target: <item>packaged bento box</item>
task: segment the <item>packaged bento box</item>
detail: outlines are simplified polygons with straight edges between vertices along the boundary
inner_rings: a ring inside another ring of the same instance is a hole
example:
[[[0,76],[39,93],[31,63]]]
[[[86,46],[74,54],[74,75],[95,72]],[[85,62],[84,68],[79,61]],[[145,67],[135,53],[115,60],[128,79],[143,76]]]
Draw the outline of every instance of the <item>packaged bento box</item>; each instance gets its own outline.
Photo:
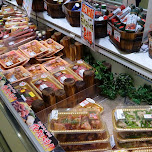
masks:
[[[61,67],[66,67],[70,64],[63,59],[59,57],[56,58],[43,63],[43,66],[50,72],[52,72],[60,68]]]
[[[3,73],[7,80],[8,80],[12,83],[16,83],[30,78],[33,76],[22,66],[17,66],[17,67],[7,70],[3,71]]]
[[[10,68],[14,67],[18,65],[19,65],[27,60],[27,59],[16,51],[13,50],[13,51],[8,52],[2,55],[0,55],[0,62],[3,67],[7,69]]]
[[[43,100],[41,98],[35,90],[27,83],[23,81],[20,83],[19,84],[19,85],[14,87],[16,90],[20,95],[25,102],[30,106],[31,106],[32,102],[38,99],[39,99]]]
[[[82,78],[83,78],[83,74],[85,70],[89,70],[94,68],[92,67],[82,60],[79,60],[77,61],[76,62],[74,65],[70,66],[71,71],[72,70],[78,75]]]
[[[43,53],[44,51],[45,53],[48,49],[39,42],[36,40],[34,40],[32,41],[20,46],[19,48],[27,57],[32,58],[33,58]]]

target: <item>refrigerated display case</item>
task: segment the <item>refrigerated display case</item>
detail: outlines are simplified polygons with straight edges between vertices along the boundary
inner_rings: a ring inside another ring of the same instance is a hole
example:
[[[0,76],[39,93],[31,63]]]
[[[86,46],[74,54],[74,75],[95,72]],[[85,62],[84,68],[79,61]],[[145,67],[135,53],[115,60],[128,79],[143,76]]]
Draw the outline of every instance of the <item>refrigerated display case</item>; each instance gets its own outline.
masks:
[[[140,52],[138,53],[126,54],[117,49],[109,40],[109,37],[104,37],[106,38],[101,38],[96,40],[95,48],[92,52],[93,56],[98,60],[105,60],[112,64],[112,72],[116,73],[120,73],[125,72],[130,74],[134,79],[137,86],[145,84],[151,84],[152,74],[151,76],[152,71],[151,64],[152,64],[152,60],[149,58],[148,53]],[[23,150],[24,148],[28,151],[28,147],[29,147],[29,151],[41,151],[41,152],[45,151],[43,149],[35,138],[29,130],[29,128],[24,124],[19,116],[16,112],[12,107],[8,100],[5,98],[2,92],[0,92],[1,98],[2,98],[1,102],[2,108],[1,107],[3,114],[11,113],[6,117],[5,115],[5,118],[12,122],[17,121],[14,126],[14,127],[11,128],[21,128],[19,129],[22,133],[15,131],[15,134],[19,141],[21,146],[23,146]],[[33,10],[30,17],[37,20],[37,21],[57,30],[68,36],[69,36],[75,40],[81,42],[82,44],[81,37],[81,32],[79,27],[71,27],[68,23],[65,18],[59,19],[54,19],[49,16],[48,15],[46,11],[37,13],[36,14]],[[130,102],[124,103],[124,99],[120,98],[117,98],[117,102],[116,99],[111,105],[111,101],[104,98],[98,100],[100,101],[100,102],[103,106],[106,111],[103,115],[103,119],[106,120],[106,123],[109,124],[107,128],[112,128],[112,123],[109,123],[111,120],[111,116],[110,116],[112,109],[116,107],[119,103],[119,105],[124,104],[124,105],[128,104],[132,104],[132,102]],[[23,11],[25,10],[21,7],[17,5],[16,0],[6,0],[5,3],[12,5],[19,8],[19,9]],[[6,142],[7,141],[8,141],[4,134],[7,134],[1,131]],[[24,142],[20,139],[20,135],[25,141],[26,139],[26,142]],[[110,129],[110,135],[112,135],[112,130]],[[7,144],[11,149],[11,147],[8,142]],[[14,115],[12,117],[12,119],[10,115]],[[56,149],[55,151],[61,151]],[[23,144],[28,144],[28,146]],[[9,125],[4,125],[7,126]],[[32,146],[32,150],[31,149]]]

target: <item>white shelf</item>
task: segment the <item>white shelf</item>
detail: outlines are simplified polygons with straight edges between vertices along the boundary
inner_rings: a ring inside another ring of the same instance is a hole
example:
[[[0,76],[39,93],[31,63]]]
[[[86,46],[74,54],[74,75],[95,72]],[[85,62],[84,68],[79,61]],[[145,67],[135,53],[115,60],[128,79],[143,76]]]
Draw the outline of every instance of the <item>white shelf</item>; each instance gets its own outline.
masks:
[[[152,79],[152,59],[150,58],[149,57],[148,53],[137,53],[125,54],[125,53],[120,51],[109,41],[109,37],[105,37],[107,38],[103,38],[96,40],[96,44],[95,51],[97,51],[102,54],[116,61],[121,64],[130,68],[151,79]],[[79,27],[74,27],[70,26],[70,25],[65,18],[63,19],[54,19],[49,16],[48,16],[46,11],[38,13],[37,14],[37,20],[42,23],[57,30],[58,31],[62,32],[64,34],[74,38],[76,40],[82,43],[81,36],[81,32]],[[15,0],[10,1],[6,0],[9,3],[15,6],[17,6],[17,4]],[[36,19],[36,15],[35,12],[32,11],[31,16],[32,18]],[[22,9],[21,7],[18,8]]]

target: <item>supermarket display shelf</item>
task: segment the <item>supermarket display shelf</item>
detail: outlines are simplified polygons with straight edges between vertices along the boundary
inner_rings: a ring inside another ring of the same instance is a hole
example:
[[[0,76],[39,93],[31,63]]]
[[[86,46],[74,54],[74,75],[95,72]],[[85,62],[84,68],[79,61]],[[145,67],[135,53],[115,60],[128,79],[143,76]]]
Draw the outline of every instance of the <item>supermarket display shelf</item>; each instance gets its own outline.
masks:
[[[117,49],[109,40],[109,37],[105,37],[107,38],[101,38],[97,40],[96,41],[96,45],[94,50],[110,58],[123,65],[128,67],[137,72],[149,78],[150,79],[152,79],[152,74],[151,76],[152,71],[151,64],[152,66],[152,61],[147,52],[146,53],[140,52],[142,53],[136,53],[126,54]],[[75,40],[81,42],[82,44],[81,35],[81,31],[79,27],[73,27],[68,23],[66,19],[54,19],[49,16],[48,15],[46,11],[42,12],[36,13],[32,11],[31,14],[31,18],[36,19],[40,22],[50,27],[55,29],[60,32],[75,39]],[[23,10],[23,8],[17,5],[16,0],[10,0],[12,1],[6,0],[6,3],[11,4],[18,7]]]

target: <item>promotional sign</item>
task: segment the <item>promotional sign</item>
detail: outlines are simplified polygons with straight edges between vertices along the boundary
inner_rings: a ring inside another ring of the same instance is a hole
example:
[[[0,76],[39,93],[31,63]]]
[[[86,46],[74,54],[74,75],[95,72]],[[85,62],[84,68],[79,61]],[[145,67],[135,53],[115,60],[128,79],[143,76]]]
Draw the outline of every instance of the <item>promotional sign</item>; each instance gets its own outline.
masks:
[[[152,2],[151,0],[150,0],[149,0],[147,14],[145,26],[144,30],[143,39],[142,41],[144,42],[148,41],[148,34],[151,30],[152,32],[152,16],[151,18],[152,14],[152,8],[151,10]]]
[[[23,6],[27,13],[27,14],[29,18],[32,10],[32,6],[33,0],[23,0]]]
[[[81,6],[81,18],[80,22],[81,26],[81,38],[87,46],[91,47],[92,48],[96,47],[95,46],[94,30],[94,19],[95,11],[93,7],[91,5],[84,1],[82,1]]]

